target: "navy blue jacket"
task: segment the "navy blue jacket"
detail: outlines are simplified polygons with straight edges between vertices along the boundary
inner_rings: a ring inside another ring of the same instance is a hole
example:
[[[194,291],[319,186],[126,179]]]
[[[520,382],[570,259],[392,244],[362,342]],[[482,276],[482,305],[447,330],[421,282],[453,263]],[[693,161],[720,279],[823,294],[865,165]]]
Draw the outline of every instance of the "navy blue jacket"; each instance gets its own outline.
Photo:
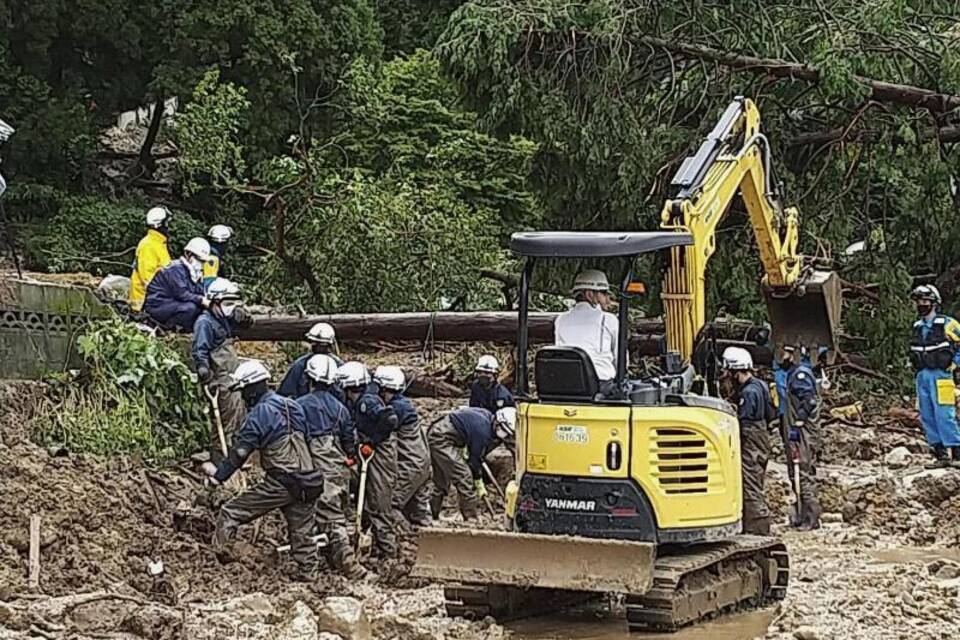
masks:
[[[803,421],[810,419],[819,404],[819,396],[815,374],[807,364],[799,364],[790,368],[787,380],[787,390],[790,402],[796,414],[796,420]]]
[[[158,323],[169,329],[177,328],[187,331],[192,330],[194,322],[202,310],[203,286],[201,282],[194,281],[186,264],[181,260],[176,260],[159,270],[147,287],[143,310]]]
[[[233,334],[234,326],[229,318],[218,316],[206,309],[200,316],[193,327],[192,357],[197,370],[201,367],[211,368],[210,356],[212,352],[221,346]]]
[[[355,403],[347,403],[348,408],[351,409],[358,437],[360,441],[376,446],[385,441],[395,430],[398,424],[395,412],[392,407],[387,407],[379,396],[379,386],[372,382]]]
[[[412,423],[416,423],[419,419],[416,409],[410,399],[399,393],[394,395],[389,404],[394,410],[397,416],[398,421],[398,425],[406,425]]]
[[[338,436],[342,450],[348,456],[354,455],[356,446],[356,439],[355,428],[349,410],[328,390],[315,390],[295,400],[304,409],[308,431],[308,435],[310,439],[331,434]]]
[[[482,478],[482,465],[487,452],[494,446],[493,414],[485,409],[479,408],[468,408],[450,412],[449,420],[465,442],[468,452],[468,464],[475,480]]]
[[[280,385],[277,392],[285,396],[296,399],[308,394],[312,388],[312,382],[306,373],[306,366],[309,359],[315,354],[311,352],[299,357],[291,364]],[[330,390],[341,403],[345,402],[343,391],[338,385],[331,385]],[[327,354],[334,359],[338,366],[343,364],[342,360],[332,354]]]
[[[484,408],[493,413],[505,407],[516,407],[514,398],[508,389],[502,383],[497,383],[486,389],[482,387],[479,380],[475,380],[471,386],[471,391],[469,403],[469,407],[475,407]]]
[[[287,437],[290,431],[301,432],[308,440],[308,435],[305,415],[300,405],[271,391],[267,391],[253,408],[249,410],[242,425],[234,437],[230,454],[222,461],[214,477],[221,483],[227,480],[253,451],[262,450],[281,437]],[[290,424],[286,423],[289,415]]]
[[[764,426],[775,418],[775,414],[768,385],[756,377],[752,377],[742,385],[739,391],[738,412],[738,417],[742,425],[759,423]]]

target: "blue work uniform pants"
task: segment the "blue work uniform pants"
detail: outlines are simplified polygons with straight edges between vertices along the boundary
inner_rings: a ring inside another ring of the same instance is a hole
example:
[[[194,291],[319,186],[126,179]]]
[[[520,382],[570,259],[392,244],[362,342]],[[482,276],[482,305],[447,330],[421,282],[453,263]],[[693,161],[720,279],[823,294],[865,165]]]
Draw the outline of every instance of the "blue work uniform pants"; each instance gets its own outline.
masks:
[[[955,403],[955,386],[950,371],[926,368],[919,371],[916,377],[916,388],[920,415],[928,444],[932,447],[960,447],[960,431],[957,426]]]

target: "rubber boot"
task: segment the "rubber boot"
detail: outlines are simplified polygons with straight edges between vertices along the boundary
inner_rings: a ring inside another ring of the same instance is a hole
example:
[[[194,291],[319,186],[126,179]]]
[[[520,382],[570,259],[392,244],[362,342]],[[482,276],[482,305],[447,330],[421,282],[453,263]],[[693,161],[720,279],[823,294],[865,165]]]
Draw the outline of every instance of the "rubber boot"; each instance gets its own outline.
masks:
[[[368,573],[356,559],[353,548],[350,544],[348,535],[344,527],[335,527],[330,531],[327,552],[327,557],[332,567],[349,579],[354,580],[362,579]]]
[[[941,445],[935,445],[933,448],[933,454],[935,459],[925,465],[925,469],[930,469],[945,468],[951,465],[950,461],[948,457],[946,448]]]
[[[800,531],[809,531],[821,528],[820,517],[821,509],[818,503],[814,503],[810,505],[804,505],[802,516],[802,520],[800,524],[797,528]]]
[[[743,533],[754,535],[769,535],[770,531],[770,518],[753,518],[751,519],[745,519],[743,523]]]
[[[960,447],[951,447],[951,454],[952,458],[951,463],[954,468],[960,468]]]

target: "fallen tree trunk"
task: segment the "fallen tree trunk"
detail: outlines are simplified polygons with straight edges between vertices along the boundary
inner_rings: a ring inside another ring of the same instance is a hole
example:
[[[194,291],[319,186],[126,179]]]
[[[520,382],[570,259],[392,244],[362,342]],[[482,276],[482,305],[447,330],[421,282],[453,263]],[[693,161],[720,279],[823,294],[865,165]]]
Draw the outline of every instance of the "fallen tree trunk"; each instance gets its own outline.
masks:
[[[452,312],[418,313],[353,314],[335,314],[308,316],[276,315],[254,315],[254,326],[239,330],[238,335],[242,340],[261,341],[300,341],[312,325],[318,322],[326,322],[333,326],[340,341],[368,341],[381,340],[455,342],[517,342],[517,312]],[[529,314],[528,326],[530,342],[553,342],[553,324],[558,313],[538,312]],[[751,322],[732,320],[717,320],[713,325],[719,337],[747,341],[756,327]],[[664,334],[664,323],[658,319],[641,319],[632,322],[633,340],[647,341]]]

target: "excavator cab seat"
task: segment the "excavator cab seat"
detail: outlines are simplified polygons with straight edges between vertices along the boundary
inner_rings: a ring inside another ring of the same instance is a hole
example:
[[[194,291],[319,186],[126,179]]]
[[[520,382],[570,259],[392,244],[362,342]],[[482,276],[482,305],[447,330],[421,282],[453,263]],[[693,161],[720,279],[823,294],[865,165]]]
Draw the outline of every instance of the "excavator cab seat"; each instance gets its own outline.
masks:
[[[535,377],[538,396],[541,400],[551,402],[594,402],[599,393],[599,382],[592,360],[582,348],[562,346],[546,346],[538,350],[535,359]]]

